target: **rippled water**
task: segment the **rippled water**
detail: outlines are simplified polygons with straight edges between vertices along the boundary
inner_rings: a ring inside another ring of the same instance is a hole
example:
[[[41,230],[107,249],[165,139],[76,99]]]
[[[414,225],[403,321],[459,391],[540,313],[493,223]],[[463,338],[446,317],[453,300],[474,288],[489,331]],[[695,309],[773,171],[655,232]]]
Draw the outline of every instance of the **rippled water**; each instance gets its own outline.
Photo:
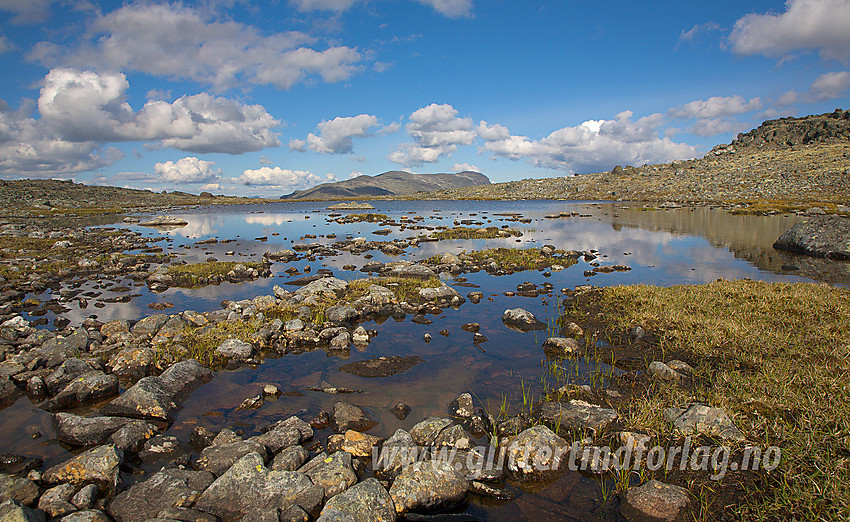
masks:
[[[585,277],[590,267],[583,261],[548,277],[540,270],[495,277],[483,272],[463,275],[486,296],[478,305],[467,301],[459,310],[445,309],[430,326],[392,320],[364,325],[379,332],[364,351],[352,350],[343,357],[319,350],[267,360],[260,367],[220,372],[215,380],[194,392],[184,403],[169,433],[185,438],[197,423],[215,430],[228,426],[243,429],[247,436],[281,416],[300,414],[307,418],[343,399],[368,409],[380,424],[370,432],[386,438],[399,428],[408,429],[428,416],[445,414],[447,404],[462,392],[472,392],[480,403],[497,410],[503,397],[513,411],[522,404],[521,388],[531,386],[534,393],[541,392],[545,361],[540,347],[546,332],[520,333],[507,329],[499,319],[506,308],[523,307],[545,321],[555,319],[559,290],[583,284],[604,285],[643,283],[666,285],[743,278],[777,281],[824,281],[845,286],[850,280],[849,264],[807,258],[773,250],[772,243],[799,218],[790,216],[738,216],[708,208],[647,211],[636,205],[541,201],[501,202],[372,202],[376,210],[396,220],[422,218],[419,225],[451,227],[465,219],[491,226],[508,225],[524,232],[521,238],[480,241],[448,241],[422,244],[395,258],[371,251],[375,261],[418,260],[440,253],[497,247],[538,248],[548,243],[565,250],[597,250],[602,265],[624,264],[633,270]],[[188,225],[165,233],[142,227],[117,224],[162,239],[157,245],[191,263],[213,257],[220,260],[260,260],[264,252],[291,248],[293,243],[316,242],[324,244],[350,236],[386,241],[425,232],[394,228],[388,236],[374,234],[380,225],[370,223],[338,224],[330,220],[324,203],[281,203],[275,204],[203,208],[169,213],[187,221]],[[146,306],[155,301],[175,304],[166,314],[190,309],[202,312],[219,308],[223,299],[237,300],[272,293],[272,286],[293,278],[283,271],[290,265],[276,262],[271,278],[240,284],[225,284],[198,289],[173,288],[157,295],[141,285],[130,290],[141,295],[126,303],[109,304],[103,308],[73,309],[65,314],[75,325],[92,314],[102,321],[119,318],[134,320],[155,313]],[[466,511],[494,520],[537,519],[548,516],[599,518],[600,490],[595,479],[571,472],[543,490],[534,493],[513,487],[520,497],[510,504],[474,503]],[[49,464],[68,457],[68,452],[51,440],[50,416],[24,398],[1,412],[3,451],[46,455]],[[419,355],[426,361],[406,373],[384,378],[364,378],[337,371],[342,364],[384,355]],[[365,259],[343,252],[338,256],[291,263],[300,270],[330,269],[342,280],[366,276],[358,271],[344,271],[343,265],[363,266]],[[258,393],[264,383],[275,383],[286,395],[255,410],[234,412],[243,399]],[[525,281],[554,284],[552,296],[532,298],[503,295]],[[324,383],[363,391],[354,395],[334,396],[306,390]],[[476,321],[489,341],[477,347],[460,325]],[[402,422],[386,410],[401,400],[413,407],[411,415]],[[586,217],[547,219],[548,214],[573,211]],[[38,439],[26,438],[26,427],[36,425],[45,436]],[[520,213],[529,223],[510,222],[504,213]],[[211,245],[196,244],[210,238],[236,241]],[[457,286],[462,296],[473,289]],[[422,339],[427,332],[433,337],[429,344]],[[575,381],[581,383],[585,373],[580,371]],[[328,433],[320,432],[315,438],[323,440]]]

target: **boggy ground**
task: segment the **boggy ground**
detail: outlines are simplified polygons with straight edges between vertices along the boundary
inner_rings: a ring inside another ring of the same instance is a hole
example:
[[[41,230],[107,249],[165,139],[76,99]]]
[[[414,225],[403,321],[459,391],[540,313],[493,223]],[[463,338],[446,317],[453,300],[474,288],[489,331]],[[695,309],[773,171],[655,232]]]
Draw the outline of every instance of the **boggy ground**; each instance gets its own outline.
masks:
[[[846,289],[817,284],[793,284],[719,280],[705,285],[664,287],[641,285],[592,289],[567,298],[561,325],[574,321],[583,327],[584,346],[591,346],[595,357],[632,371],[609,381],[623,398],[613,399],[595,388],[591,393],[613,407],[619,414],[625,429],[651,435],[655,443],[674,445],[682,443],[682,436],[663,414],[666,408],[699,402],[725,409],[746,439],[733,445],[733,462],[747,444],[763,448],[774,445],[782,449],[780,467],[768,472],[732,472],[719,481],[708,480],[705,473],[649,473],[657,479],[686,487],[695,500],[692,514],[696,519],[845,520],[850,513],[849,469],[850,421],[847,363],[850,347],[850,295]],[[672,373],[652,362],[668,362],[685,361],[693,370]]]

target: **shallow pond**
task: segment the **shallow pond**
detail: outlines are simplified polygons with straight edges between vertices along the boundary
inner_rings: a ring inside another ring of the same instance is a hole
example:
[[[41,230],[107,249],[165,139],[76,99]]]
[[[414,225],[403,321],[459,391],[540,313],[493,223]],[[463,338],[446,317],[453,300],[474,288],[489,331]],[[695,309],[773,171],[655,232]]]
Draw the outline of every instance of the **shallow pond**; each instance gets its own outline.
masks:
[[[583,259],[561,271],[528,271],[495,277],[484,272],[466,274],[462,285],[447,275],[444,279],[463,295],[477,289],[486,296],[478,304],[468,301],[458,309],[447,308],[426,326],[406,320],[364,324],[379,333],[366,348],[335,355],[321,350],[269,359],[259,367],[219,372],[216,379],[189,395],[169,432],[184,440],[196,424],[217,430],[226,426],[243,430],[247,436],[280,417],[298,414],[308,419],[341,399],[364,407],[381,423],[369,432],[387,438],[398,428],[408,429],[428,416],[445,414],[447,404],[461,393],[472,392],[476,405],[516,412],[523,406],[523,389],[539,396],[550,368],[541,348],[546,331],[522,333],[510,330],[500,321],[504,309],[522,307],[551,324],[558,315],[559,290],[585,284],[598,286],[639,283],[667,285],[745,278],[775,281],[823,281],[844,286],[850,282],[849,264],[813,259],[776,251],[771,246],[778,236],[798,220],[797,216],[736,216],[713,208],[647,210],[638,204],[538,201],[501,202],[451,201],[397,202],[376,201],[371,212],[382,213],[396,221],[425,226],[506,226],[521,231],[523,236],[494,240],[464,240],[423,243],[396,257],[370,251],[375,261],[420,260],[439,254],[498,247],[539,248],[548,244],[564,250],[596,251],[599,265],[628,265],[631,271],[585,275],[592,267]],[[219,260],[260,260],[264,252],[283,250],[299,243],[331,244],[335,240],[358,236],[383,241],[416,236],[426,231],[391,227],[388,235],[374,233],[387,227],[374,223],[336,224],[323,203],[282,203],[197,209],[168,212],[189,224],[166,232],[120,223],[111,226],[133,229],[159,241],[154,245],[191,263],[214,257]],[[272,293],[272,286],[328,268],[341,280],[367,276],[363,272],[342,269],[346,265],[363,266],[365,257],[343,252],[339,255],[293,262],[300,274],[288,275],[286,263],[274,263],[271,277],[241,284],[224,284],[196,289],[171,288],[161,293],[151,293],[146,286],[126,280],[131,293],[140,295],[127,302],[82,309],[72,302],[65,304],[72,309],[64,314],[75,326],[91,315],[104,322],[116,318],[135,320],[154,313],[176,313],[188,309],[200,312],[218,309],[225,298],[233,301]],[[601,493],[597,479],[569,472],[553,484],[534,492],[511,486],[518,499],[510,503],[472,501],[465,512],[493,520],[539,519],[547,515],[579,519],[609,517],[600,511]],[[68,457],[68,451],[53,440],[50,416],[23,398],[0,413],[2,451],[43,455],[49,466]],[[365,378],[338,371],[343,364],[388,355],[421,356],[425,361],[403,374],[380,378]],[[277,385],[285,394],[258,410],[234,411],[243,400],[259,392],[265,382]],[[524,282],[553,284],[553,293],[533,298],[504,295]],[[570,370],[574,383],[583,384],[594,376],[595,362],[581,360]],[[362,391],[351,395],[331,395],[308,390],[323,383]],[[489,341],[476,345],[460,325],[475,321]],[[400,401],[412,406],[412,413],[401,422],[387,410]],[[102,291],[102,297],[119,295],[91,281],[81,289]],[[146,305],[158,302],[175,305],[164,312],[155,312]],[[43,435],[33,440],[28,434],[34,425]],[[577,216],[552,218],[553,214],[573,212]],[[319,431],[315,438],[323,441],[330,431]],[[215,238],[217,244],[197,244]]]

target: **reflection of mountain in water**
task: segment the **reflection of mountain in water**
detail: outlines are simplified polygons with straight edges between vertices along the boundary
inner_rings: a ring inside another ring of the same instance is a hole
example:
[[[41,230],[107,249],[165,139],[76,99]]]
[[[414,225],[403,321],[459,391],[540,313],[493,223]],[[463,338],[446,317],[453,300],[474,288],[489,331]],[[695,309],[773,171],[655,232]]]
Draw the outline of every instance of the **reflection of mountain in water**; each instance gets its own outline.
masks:
[[[615,230],[624,227],[663,231],[703,237],[714,246],[727,248],[735,257],[748,261],[759,268],[777,273],[794,274],[829,283],[850,284],[850,263],[832,261],[776,250],[771,246],[780,235],[801,219],[796,216],[757,216],[733,215],[726,211],[705,207],[655,211],[627,210],[618,207],[617,211],[608,218]],[[798,270],[788,269],[797,266]]]

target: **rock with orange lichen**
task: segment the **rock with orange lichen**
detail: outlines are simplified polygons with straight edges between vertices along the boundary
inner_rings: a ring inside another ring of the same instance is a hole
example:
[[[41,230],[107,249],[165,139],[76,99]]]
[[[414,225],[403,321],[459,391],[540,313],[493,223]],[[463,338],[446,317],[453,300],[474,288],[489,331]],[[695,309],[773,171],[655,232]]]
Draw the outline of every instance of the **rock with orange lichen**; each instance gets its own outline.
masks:
[[[119,482],[119,467],[125,458],[123,452],[111,444],[96,447],[48,469],[42,476],[42,480],[47,484],[56,484],[66,482],[76,485],[95,484],[103,491],[114,492]]]

